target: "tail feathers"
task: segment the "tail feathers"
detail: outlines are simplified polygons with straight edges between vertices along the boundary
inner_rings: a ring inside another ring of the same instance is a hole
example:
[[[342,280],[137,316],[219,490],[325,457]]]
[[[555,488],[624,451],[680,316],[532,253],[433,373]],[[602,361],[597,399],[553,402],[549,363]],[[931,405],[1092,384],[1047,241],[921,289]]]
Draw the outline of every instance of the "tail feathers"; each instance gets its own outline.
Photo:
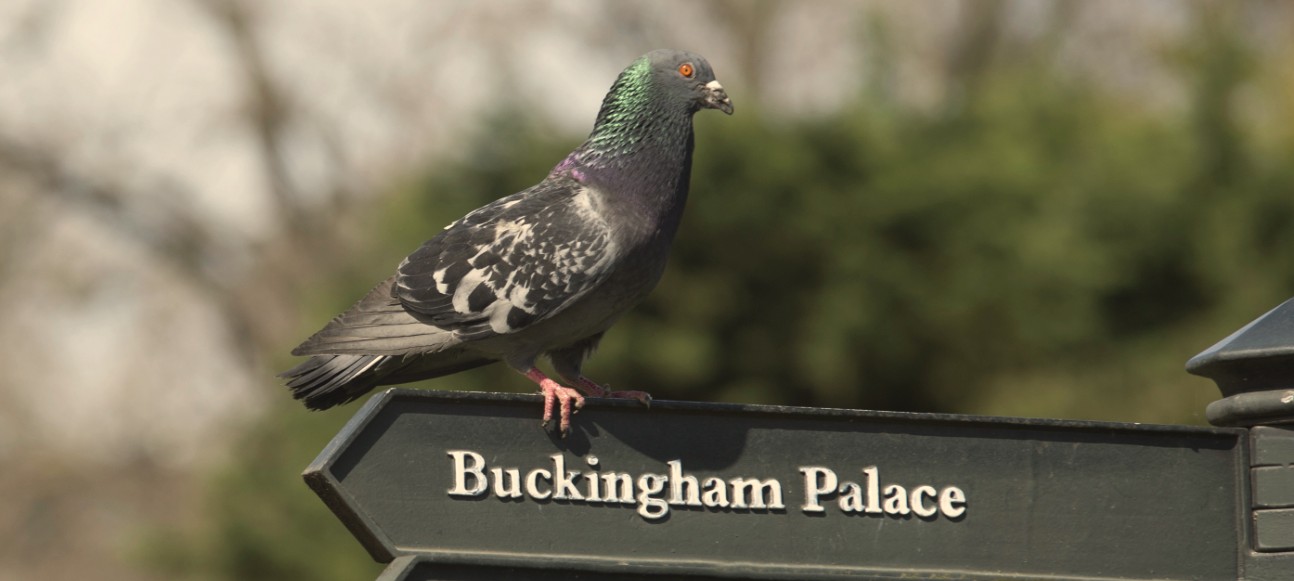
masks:
[[[474,368],[493,362],[493,359],[459,349],[454,349],[429,356],[400,356],[365,354],[326,354],[313,356],[297,366],[278,375],[287,379],[286,386],[292,390],[294,399],[302,400],[308,409],[321,410],[350,402],[363,396],[377,386],[404,383],[434,378]]]
[[[453,347],[462,341],[452,332],[421,321],[408,312],[399,300],[392,295],[391,288],[394,282],[394,276],[382,282],[349,309],[333,319],[323,328],[293,350],[293,355],[349,354],[358,355],[384,355],[399,356],[438,352]]]
[[[352,401],[372,390],[379,383],[380,375],[374,370],[391,357],[379,355],[355,355],[342,354],[315,356],[279,375],[288,379],[287,386],[292,390],[294,398],[300,400],[310,409],[321,410]]]

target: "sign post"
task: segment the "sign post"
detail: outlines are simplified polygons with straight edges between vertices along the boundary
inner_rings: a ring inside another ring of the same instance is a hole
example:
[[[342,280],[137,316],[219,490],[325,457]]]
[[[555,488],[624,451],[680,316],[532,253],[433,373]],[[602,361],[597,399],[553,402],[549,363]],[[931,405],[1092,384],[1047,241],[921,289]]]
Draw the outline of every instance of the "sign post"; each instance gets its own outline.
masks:
[[[1250,469],[1247,478],[1252,494],[1246,510],[1246,524],[1251,542],[1239,548],[1245,579],[1294,579],[1294,299],[1290,299],[1193,358],[1187,364],[1188,371],[1215,380],[1224,398],[1207,406],[1206,416],[1213,425],[1249,427],[1248,442],[1251,451]]]
[[[768,579],[1294,579],[1294,432],[1273,426],[1208,428],[659,401],[647,410],[633,402],[590,400],[564,441],[542,429],[535,417],[539,396],[392,389],[370,400],[305,471],[305,479],[378,561],[391,563],[381,579]],[[1240,357],[1221,343],[1192,361],[1192,371],[1219,374]],[[1248,404],[1235,404],[1223,416],[1247,417]],[[1294,315],[1283,330],[1294,355]],[[1262,422],[1287,415],[1262,407]],[[1281,390],[1273,378],[1260,391]],[[1226,341],[1243,338],[1250,325]]]

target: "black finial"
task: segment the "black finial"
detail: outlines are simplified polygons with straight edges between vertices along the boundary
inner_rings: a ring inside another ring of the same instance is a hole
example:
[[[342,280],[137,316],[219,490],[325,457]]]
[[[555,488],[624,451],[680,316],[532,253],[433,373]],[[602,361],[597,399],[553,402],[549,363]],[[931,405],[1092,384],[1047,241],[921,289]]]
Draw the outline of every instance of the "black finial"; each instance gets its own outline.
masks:
[[[1214,380],[1224,397],[1207,408],[1206,417],[1214,425],[1244,425],[1294,423],[1294,299],[1289,299],[1188,361],[1186,371]]]

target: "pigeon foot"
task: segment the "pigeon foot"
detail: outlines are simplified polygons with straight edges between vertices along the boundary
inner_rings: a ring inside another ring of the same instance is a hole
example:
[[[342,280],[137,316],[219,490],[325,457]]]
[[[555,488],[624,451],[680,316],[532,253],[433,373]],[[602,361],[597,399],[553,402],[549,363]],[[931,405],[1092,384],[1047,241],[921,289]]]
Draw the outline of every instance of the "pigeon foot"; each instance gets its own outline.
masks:
[[[571,415],[583,407],[585,398],[579,391],[563,386],[546,376],[536,368],[532,368],[525,373],[526,377],[538,384],[544,397],[544,405],[542,425],[546,429],[552,420],[555,404],[558,409],[560,435],[564,439],[570,431],[571,421]]]

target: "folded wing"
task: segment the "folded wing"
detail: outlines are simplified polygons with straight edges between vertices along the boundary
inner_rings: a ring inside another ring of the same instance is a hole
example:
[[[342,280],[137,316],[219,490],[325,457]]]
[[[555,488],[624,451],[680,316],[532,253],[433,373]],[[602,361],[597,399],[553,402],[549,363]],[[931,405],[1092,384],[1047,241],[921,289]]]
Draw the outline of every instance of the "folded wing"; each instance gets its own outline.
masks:
[[[594,195],[571,180],[545,181],[535,187],[486,206],[455,222],[404,260],[395,278],[394,295],[416,319],[450,332],[462,342],[519,332],[559,313],[607,279],[615,256],[615,246],[609,229],[594,207]]]

